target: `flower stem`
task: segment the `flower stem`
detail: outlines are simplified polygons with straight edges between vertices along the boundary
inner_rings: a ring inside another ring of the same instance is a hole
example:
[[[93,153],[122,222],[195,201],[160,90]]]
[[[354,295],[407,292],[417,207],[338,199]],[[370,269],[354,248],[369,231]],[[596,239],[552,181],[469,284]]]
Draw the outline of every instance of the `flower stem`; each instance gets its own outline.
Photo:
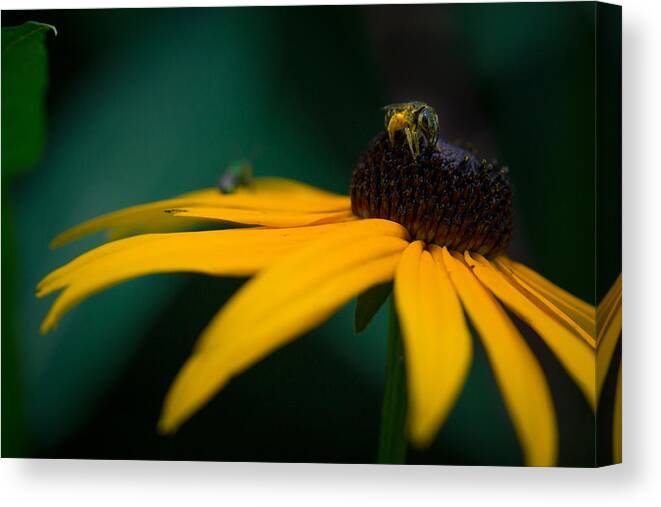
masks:
[[[406,377],[403,346],[400,328],[393,297],[391,294],[389,306],[388,341],[384,396],[383,401],[378,456],[378,463],[385,464],[405,464],[406,452],[406,432],[405,428],[407,407],[406,384]]]

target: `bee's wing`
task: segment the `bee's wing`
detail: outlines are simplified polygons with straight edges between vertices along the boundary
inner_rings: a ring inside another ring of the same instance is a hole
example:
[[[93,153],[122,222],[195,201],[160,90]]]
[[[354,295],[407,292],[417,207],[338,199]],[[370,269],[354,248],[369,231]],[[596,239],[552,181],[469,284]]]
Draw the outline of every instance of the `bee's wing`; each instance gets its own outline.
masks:
[[[381,108],[381,110],[386,111],[393,109],[399,109],[403,108],[406,104],[409,104],[406,102],[403,102],[399,103],[395,103],[386,105]]]
[[[411,108],[417,109],[426,105],[425,103],[417,101],[405,101],[407,102],[402,102],[385,105],[381,109],[385,111],[393,109],[403,109],[409,107],[413,107]]]

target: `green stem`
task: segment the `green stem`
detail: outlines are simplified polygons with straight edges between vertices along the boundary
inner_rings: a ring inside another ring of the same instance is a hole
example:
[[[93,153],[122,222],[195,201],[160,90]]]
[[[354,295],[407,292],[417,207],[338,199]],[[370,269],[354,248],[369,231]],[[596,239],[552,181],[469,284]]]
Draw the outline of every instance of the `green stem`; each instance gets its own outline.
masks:
[[[406,414],[407,410],[406,377],[403,346],[399,323],[392,294],[389,305],[388,346],[385,376],[385,384],[379,442],[378,463],[385,464],[405,464],[406,452]]]

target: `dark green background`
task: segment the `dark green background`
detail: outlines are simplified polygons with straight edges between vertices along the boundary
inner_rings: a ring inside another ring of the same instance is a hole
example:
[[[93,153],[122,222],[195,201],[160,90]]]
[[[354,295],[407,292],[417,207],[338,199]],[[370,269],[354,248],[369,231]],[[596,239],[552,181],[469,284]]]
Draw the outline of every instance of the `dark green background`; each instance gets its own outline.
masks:
[[[369,139],[382,128],[381,105],[416,98],[433,104],[439,113],[443,138],[474,143],[486,157],[495,156],[509,165],[515,191],[515,237],[509,253],[586,300],[595,301],[595,3],[553,4],[544,4],[53,11],[3,12],[3,26],[35,20],[56,25],[59,35],[49,40],[48,140],[40,163],[29,173],[14,180],[10,187],[14,241],[3,245],[3,257],[14,255],[12,294],[3,281],[3,298],[10,297],[20,379],[22,426],[13,435],[3,431],[3,455],[102,458],[373,462],[376,455],[386,342],[383,311],[364,335],[352,335],[352,302],[325,324],[240,376],[173,437],[158,437],[154,428],[165,392],[201,329],[242,282],[185,275],[151,277],[126,283],[89,299],[65,317],[55,332],[39,337],[38,326],[52,300],[34,299],[34,285],[48,272],[101,240],[91,237],[56,251],[48,250],[48,241],[61,230],[100,213],[214,184],[225,165],[238,158],[252,159],[257,175],[278,175],[302,180],[339,192],[347,192],[354,163]],[[467,386],[431,450],[409,454],[410,463],[521,464],[520,451],[479,341]],[[550,379],[561,428],[561,465],[590,465],[594,459],[593,419],[586,403],[541,340],[520,323]],[[612,266],[609,285],[619,268],[619,246],[600,253]],[[8,454],[8,440],[25,443]]]

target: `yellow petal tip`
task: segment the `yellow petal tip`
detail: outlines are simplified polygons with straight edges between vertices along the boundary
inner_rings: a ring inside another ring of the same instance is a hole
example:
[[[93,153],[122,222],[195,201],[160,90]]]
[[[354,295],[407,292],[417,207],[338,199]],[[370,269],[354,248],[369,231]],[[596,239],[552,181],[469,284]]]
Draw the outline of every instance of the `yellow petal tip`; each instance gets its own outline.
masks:
[[[43,335],[47,334],[49,330],[53,328],[54,324],[55,323],[51,322],[47,319],[45,319],[40,326],[39,331],[41,335]]]
[[[412,426],[409,432],[409,439],[412,446],[419,450],[427,449],[432,443],[436,435],[440,425],[434,424],[433,425],[427,424],[425,425],[419,425],[417,427]]]
[[[41,298],[53,292],[54,291],[52,282],[51,284],[48,276],[42,280],[35,288],[35,295],[37,298]]]
[[[157,426],[157,430],[160,435],[166,436],[173,435],[178,430],[178,425],[172,417],[167,415],[168,414],[163,414],[158,422]]]

